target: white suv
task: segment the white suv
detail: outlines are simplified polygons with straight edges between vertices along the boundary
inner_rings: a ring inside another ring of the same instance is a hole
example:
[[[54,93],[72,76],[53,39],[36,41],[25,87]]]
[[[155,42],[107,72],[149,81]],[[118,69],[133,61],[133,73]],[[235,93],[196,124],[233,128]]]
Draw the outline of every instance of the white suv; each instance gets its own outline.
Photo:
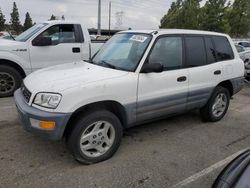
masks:
[[[131,31],[121,32],[112,37],[91,60],[56,66],[37,71],[26,78],[22,87],[15,92],[15,100],[24,128],[29,131],[53,140],[58,140],[65,138],[72,155],[79,161],[86,164],[95,163],[109,158],[115,153],[121,142],[123,129],[147,122],[196,109],[200,109],[203,120],[212,122],[220,120],[227,111],[231,97],[241,89],[244,83],[244,66],[230,37],[224,34],[200,31],[182,30],[158,30],[156,31]]]

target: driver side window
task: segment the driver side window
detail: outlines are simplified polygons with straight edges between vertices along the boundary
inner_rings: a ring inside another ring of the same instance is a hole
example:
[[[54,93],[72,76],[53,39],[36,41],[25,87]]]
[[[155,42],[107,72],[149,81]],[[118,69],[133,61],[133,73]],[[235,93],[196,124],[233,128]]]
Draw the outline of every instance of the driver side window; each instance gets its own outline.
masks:
[[[171,70],[178,69],[182,67],[182,42],[182,38],[180,37],[162,37],[164,38],[159,38],[155,44],[148,59],[148,63],[159,63],[163,65],[165,71],[166,70]]]
[[[52,45],[56,45],[62,43],[74,43],[76,42],[74,29],[74,25],[72,24],[67,24],[63,25],[55,25],[49,28],[39,35],[38,37],[47,37],[51,38],[52,44]]]

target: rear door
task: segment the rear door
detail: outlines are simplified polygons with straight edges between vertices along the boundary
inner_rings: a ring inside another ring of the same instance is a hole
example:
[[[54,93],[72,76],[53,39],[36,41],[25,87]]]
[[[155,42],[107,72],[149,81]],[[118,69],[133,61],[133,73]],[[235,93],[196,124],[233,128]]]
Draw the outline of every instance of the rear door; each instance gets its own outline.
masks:
[[[31,41],[30,46],[30,54],[31,64],[33,71],[42,68],[54,65],[79,61],[82,59],[81,50],[83,40],[80,36],[79,31],[77,25],[71,24],[58,24],[60,25],[56,25],[52,26],[46,30],[38,36],[51,37],[52,41],[52,45],[48,46],[33,46]]]
[[[197,35],[197,36],[185,36],[186,62],[186,67],[188,68],[189,78],[189,88],[187,100],[187,109],[199,108],[205,105],[209,98],[215,86],[223,79],[222,75],[223,67],[221,63],[217,63],[217,59],[216,50],[212,37],[206,36]]]
[[[161,63],[164,67],[164,71],[159,73],[140,73],[139,76],[138,90],[137,111],[137,121],[142,121],[167,115],[182,112],[186,110],[186,106],[188,89],[188,71],[183,66],[183,41],[181,36],[164,36],[157,39],[145,63]]]

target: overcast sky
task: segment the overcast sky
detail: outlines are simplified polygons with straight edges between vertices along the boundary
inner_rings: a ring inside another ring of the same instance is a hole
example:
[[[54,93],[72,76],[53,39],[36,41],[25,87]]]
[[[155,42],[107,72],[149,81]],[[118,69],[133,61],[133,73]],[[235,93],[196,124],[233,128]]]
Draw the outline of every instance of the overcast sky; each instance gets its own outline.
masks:
[[[22,23],[23,23],[25,14],[28,10],[34,22],[40,22],[49,19],[52,14],[61,17],[63,14],[67,20],[76,20],[84,22],[88,28],[97,27],[97,10],[98,0],[14,0],[16,1]],[[122,24],[123,28],[144,29],[151,29],[158,28],[160,21],[161,17],[166,13],[170,5],[173,0],[112,0],[111,28],[115,28],[117,25],[116,12],[120,12],[123,11]],[[0,6],[8,22],[10,18],[10,12],[12,11],[13,1],[11,0],[0,0]],[[108,28],[108,5],[110,0],[102,0],[102,29]]]

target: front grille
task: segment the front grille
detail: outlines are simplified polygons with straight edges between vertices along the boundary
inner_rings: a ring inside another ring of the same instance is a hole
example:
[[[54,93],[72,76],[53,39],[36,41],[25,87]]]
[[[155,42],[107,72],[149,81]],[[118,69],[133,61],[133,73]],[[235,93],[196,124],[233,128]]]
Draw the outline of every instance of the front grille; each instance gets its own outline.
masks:
[[[32,93],[23,85],[23,87],[21,88],[23,96],[26,102],[29,103],[30,99]]]

